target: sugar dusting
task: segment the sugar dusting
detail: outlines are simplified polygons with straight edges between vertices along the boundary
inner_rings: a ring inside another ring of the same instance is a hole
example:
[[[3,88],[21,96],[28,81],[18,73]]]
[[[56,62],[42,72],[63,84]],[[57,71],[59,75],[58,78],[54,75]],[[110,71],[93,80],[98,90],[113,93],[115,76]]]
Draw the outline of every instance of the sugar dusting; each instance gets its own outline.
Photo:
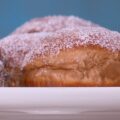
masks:
[[[0,48],[5,52],[2,52],[2,55],[3,59],[9,60],[9,62],[10,66],[15,67],[19,66],[22,70],[28,63],[32,62],[37,56],[45,57],[43,56],[47,55],[56,55],[60,52],[61,48],[63,50],[67,48],[71,48],[75,46],[79,46],[83,45],[87,46],[91,44],[100,46],[108,49],[114,51],[120,51],[120,33],[113,31],[108,30],[97,26],[98,27],[88,26],[90,25],[86,26],[71,26],[65,27],[56,31],[52,32],[53,31],[46,31],[29,34],[30,33],[18,34],[14,34],[5,38],[1,40],[0,44]],[[58,25],[59,27],[59,22]]]
[[[5,78],[4,73],[4,65],[2,61],[0,59],[0,87],[3,87],[4,85],[4,81],[5,79],[4,76]]]
[[[85,27],[90,26],[99,26],[95,24],[94,24],[91,22],[77,17],[71,16],[67,17],[67,16],[49,16],[41,18],[36,18],[29,21],[24,24],[20,27],[16,29],[16,30],[13,34],[31,33],[38,32],[53,32],[59,30],[63,28],[72,27],[85,26],[83,27],[87,26]]]

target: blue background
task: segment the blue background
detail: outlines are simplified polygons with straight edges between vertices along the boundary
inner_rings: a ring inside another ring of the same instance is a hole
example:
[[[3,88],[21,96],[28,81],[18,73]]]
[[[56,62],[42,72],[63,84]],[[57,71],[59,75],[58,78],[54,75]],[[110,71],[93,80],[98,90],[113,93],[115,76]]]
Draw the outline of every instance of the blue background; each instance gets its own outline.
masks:
[[[1,38],[7,35],[12,32],[15,28],[22,24],[26,21],[32,18],[41,16],[52,15],[59,15],[57,14],[66,15],[74,15],[79,16],[86,19],[90,20],[101,25],[114,30],[120,31],[120,0],[0,0],[0,38]]]

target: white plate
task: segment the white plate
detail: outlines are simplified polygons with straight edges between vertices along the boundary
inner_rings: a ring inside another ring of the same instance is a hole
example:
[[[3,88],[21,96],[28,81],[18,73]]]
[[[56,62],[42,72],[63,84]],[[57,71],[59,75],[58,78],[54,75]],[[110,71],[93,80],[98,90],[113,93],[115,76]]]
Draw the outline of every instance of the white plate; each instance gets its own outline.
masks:
[[[90,87],[83,87],[79,88],[75,87],[77,88],[0,88],[0,120],[11,120],[15,119],[20,120],[35,120],[47,120],[62,120],[60,119],[67,120],[87,120],[85,119],[94,120],[100,120],[107,119],[111,120],[116,119],[120,120],[120,88],[118,87],[103,87],[97,88],[99,87],[94,87],[88,88]]]

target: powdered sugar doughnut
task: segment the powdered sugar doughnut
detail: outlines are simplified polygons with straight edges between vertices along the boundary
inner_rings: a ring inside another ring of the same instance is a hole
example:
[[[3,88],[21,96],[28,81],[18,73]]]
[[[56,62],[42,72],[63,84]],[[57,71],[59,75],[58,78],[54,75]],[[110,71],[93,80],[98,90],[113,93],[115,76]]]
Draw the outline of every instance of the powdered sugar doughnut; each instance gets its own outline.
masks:
[[[80,26],[78,21],[76,24],[76,19],[72,18],[72,22],[68,24],[68,19],[63,17],[57,16],[59,17],[54,17],[46,18],[46,23],[44,17],[43,20],[48,26],[40,27],[38,23],[34,23],[40,20],[32,20],[35,21],[30,24],[34,27],[34,32],[28,32],[33,29],[29,25],[29,21],[27,24],[20,28],[13,34],[5,38],[0,41],[0,47],[3,51],[1,54],[1,58],[6,61],[7,65],[5,66],[9,73],[13,72],[9,76],[14,80],[10,80],[12,84],[11,86],[26,86],[120,86],[120,32],[111,31],[107,29],[101,27],[86,23],[82,22]],[[53,21],[53,26],[58,25],[58,28],[49,26],[48,21]],[[38,28],[31,24],[34,24],[38,24]],[[18,82],[15,85],[15,81],[20,81]],[[76,18],[80,21],[82,19]],[[59,20],[59,19],[65,19],[63,20]],[[63,21],[63,24],[60,22]],[[57,22],[58,19],[58,24]]]

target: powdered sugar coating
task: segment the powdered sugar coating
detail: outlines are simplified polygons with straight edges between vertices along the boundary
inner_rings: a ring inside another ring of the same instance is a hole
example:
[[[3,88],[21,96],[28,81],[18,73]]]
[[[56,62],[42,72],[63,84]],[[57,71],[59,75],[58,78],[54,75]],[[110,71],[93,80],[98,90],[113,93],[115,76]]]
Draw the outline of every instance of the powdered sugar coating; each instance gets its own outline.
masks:
[[[113,31],[108,30],[101,27],[85,26],[69,26],[64,28],[63,28],[53,32],[52,31],[32,33],[31,34],[27,33],[21,34],[14,34],[9,36],[5,38],[0,41],[0,49],[4,52],[1,52],[2,59],[10,61],[8,62],[11,65],[9,66],[15,67],[19,67],[22,69],[29,63],[33,61],[34,59],[35,58],[39,56],[43,57],[47,55],[57,55],[62,50],[69,49],[75,46],[79,47],[80,46],[88,46],[92,44],[93,45],[98,45],[101,47],[105,48],[114,52],[115,51],[120,51],[120,33]]]
[[[29,21],[24,24],[20,27],[16,29],[16,30],[13,34],[31,33],[38,32],[53,32],[64,28],[71,27],[85,26],[84,27],[90,26],[94,27],[95,26],[99,26],[89,21],[85,20],[84,19],[72,16],[48,16],[46,17],[40,18],[36,18]]]
[[[4,65],[2,61],[0,59],[0,72],[4,69]]]
[[[4,76],[5,78],[4,73],[4,65],[2,61],[0,59],[0,87],[3,87],[4,85],[4,81],[5,79]]]

